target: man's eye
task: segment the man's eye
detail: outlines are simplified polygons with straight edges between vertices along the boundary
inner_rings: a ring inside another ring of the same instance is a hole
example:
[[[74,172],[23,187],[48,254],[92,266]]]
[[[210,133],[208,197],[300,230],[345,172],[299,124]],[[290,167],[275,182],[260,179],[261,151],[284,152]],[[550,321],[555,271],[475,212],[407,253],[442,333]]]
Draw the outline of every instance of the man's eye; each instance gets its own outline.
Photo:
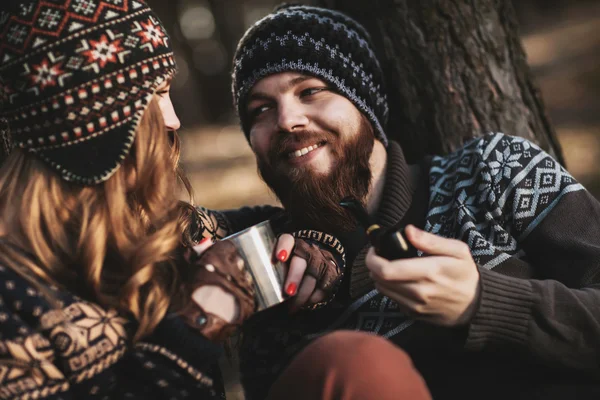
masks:
[[[252,118],[256,117],[268,110],[270,109],[270,106],[268,105],[263,105],[256,107],[249,110],[249,113]]]
[[[315,88],[310,88],[303,90],[302,89],[301,96],[310,96],[320,92],[324,91],[328,89],[327,87],[317,87]]]

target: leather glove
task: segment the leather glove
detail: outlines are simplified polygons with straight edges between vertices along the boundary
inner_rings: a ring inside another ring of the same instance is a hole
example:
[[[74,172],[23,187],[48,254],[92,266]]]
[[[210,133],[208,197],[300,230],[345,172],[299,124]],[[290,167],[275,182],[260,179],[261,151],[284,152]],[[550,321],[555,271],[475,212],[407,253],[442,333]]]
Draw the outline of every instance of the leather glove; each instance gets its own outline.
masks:
[[[187,304],[180,313],[188,325],[197,330],[207,338],[217,341],[227,339],[255,310],[255,293],[252,278],[245,268],[245,264],[234,245],[229,241],[218,241],[199,256],[191,249],[190,260],[192,271],[185,284]],[[239,310],[236,320],[229,323],[217,316],[206,311],[192,299],[192,292],[203,286],[217,286],[234,296]]]
[[[330,251],[321,248],[316,244],[297,238],[293,252],[293,255],[297,256],[306,260],[307,264],[307,268],[305,274],[312,276],[317,280],[317,287],[328,293],[334,290],[342,277],[342,272],[337,262]]]
[[[317,287],[329,295],[324,301],[307,307],[309,309],[314,309],[322,307],[328,304],[332,301],[343,278],[345,263],[345,249],[339,240],[333,236],[319,231],[311,230],[302,230],[292,233],[296,241],[295,247],[292,254],[304,259],[307,261],[307,268],[305,273],[315,278],[317,282]]]

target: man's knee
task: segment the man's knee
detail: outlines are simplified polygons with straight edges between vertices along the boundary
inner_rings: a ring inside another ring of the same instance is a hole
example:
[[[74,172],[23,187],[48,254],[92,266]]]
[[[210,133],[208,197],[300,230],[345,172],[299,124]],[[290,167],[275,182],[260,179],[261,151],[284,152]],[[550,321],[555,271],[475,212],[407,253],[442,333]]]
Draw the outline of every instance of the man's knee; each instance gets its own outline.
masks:
[[[338,331],[326,335],[318,339],[306,348],[302,355],[314,363],[316,368],[322,368],[326,369],[335,368],[339,373],[348,374],[359,374],[363,376],[367,374],[379,374],[385,371],[392,366],[395,371],[388,371],[397,374],[405,370],[410,371],[414,369],[410,357],[402,350],[387,340],[375,335],[362,332],[346,331]]]
[[[422,378],[413,366],[410,358],[405,352],[385,339],[371,334],[349,331],[339,331],[321,337],[308,346],[297,356],[275,384],[271,393],[269,399],[290,398],[290,388],[297,398],[309,398],[333,400],[342,399],[356,399],[375,398],[384,400],[395,399],[430,400],[430,396]]]

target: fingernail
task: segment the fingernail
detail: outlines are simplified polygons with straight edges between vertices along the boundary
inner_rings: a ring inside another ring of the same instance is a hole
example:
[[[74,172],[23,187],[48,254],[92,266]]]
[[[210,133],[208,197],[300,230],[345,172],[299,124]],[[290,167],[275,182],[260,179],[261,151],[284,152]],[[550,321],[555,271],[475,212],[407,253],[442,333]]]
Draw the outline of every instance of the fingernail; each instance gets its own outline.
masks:
[[[286,250],[282,250],[278,253],[277,257],[279,261],[285,262],[287,260],[288,256],[288,254]]]
[[[199,244],[203,244],[207,242],[209,239],[210,241],[210,237],[204,237],[199,243]]]
[[[297,284],[295,283],[289,283],[286,289],[286,294],[290,295],[288,296],[293,296],[296,294],[297,288]]]

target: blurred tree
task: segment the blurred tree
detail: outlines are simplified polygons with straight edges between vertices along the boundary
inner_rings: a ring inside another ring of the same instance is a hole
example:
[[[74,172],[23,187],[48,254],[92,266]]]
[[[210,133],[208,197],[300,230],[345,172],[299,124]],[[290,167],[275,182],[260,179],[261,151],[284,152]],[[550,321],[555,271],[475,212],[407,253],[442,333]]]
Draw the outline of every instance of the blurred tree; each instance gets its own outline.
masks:
[[[173,44],[178,56],[184,60],[189,69],[191,86],[202,103],[196,105],[196,113],[203,115],[192,122],[224,123],[230,120],[232,113],[230,88],[230,79],[231,61],[237,38],[241,37],[244,28],[243,21],[243,13],[238,0],[174,0],[169,2],[161,0],[148,0],[148,4],[154,9],[172,35]],[[198,37],[189,37],[190,32],[186,32],[184,28],[190,29]],[[183,19],[187,22],[187,26],[182,26]]]
[[[228,121],[232,114],[232,98],[230,90],[231,84],[231,65],[237,42],[244,32],[245,28],[243,14],[243,9],[237,0],[208,0],[215,19],[217,30],[216,35],[219,39],[223,47],[224,64],[222,69],[204,84],[207,86],[207,94],[212,99],[217,98],[217,101],[211,100],[214,109],[212,111],[213,121],[224,123]]]
[[[316,0],[319,5],[339,10],[351,16],[363,24],[371,34],[385,74],[390,109],[389,136],[401,144],[409,162],[414,162],[425,154],[443,154],[460,147],[466,140],[490,131],[498,131],[527,138],[537,143],[564,164],[562,152],[539,92],[533,81],[520,40],[514,10],[509,0],[426,0],[422,1],[402,0]]]

